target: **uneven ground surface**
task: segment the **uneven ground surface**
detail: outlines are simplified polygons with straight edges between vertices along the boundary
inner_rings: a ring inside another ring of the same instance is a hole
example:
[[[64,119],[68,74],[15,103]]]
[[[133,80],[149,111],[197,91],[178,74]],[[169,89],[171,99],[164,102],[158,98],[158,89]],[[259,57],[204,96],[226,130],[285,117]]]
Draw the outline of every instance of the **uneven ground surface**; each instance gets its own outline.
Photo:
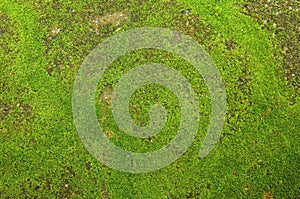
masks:
[[[151,1],[141,0],[132,2],[124,0],[99,2],[95,1],[82,2],[48,1],[5,1],[0,1],[0,53],[1,57],[0,72],[0,198],[185,198],[300,198],[299,166],[300,108],[300,31],[299,0],[282,1],[239,1],[159,0]],[[167,167],[154,172],[143,174],[122,173],[99,162],[85,149],[76,131],[72,115],[72,90],[76,74],[88,53],[105,39],[117,33],[135,28],[148,26],[164,27],[177,30],[189,35],[205,48],[213,59],[221,74],[226,87],[228,105],[225,124],[219,141],[210,154],[202,159],[198,159],[198,153],[205,136],[210,116],[210,96],[204,81],[185,60],[171,53],[157,50],[141,50],[118,58],[105,73],[98,86],[96,99],[97,115],[100,124],[108,138],[116,145],[131,151],[140,152],[154,151],[165,145],[174,137],[180,121],[180,111],[177,100],[173,93],[160,86],[152,84],[141,88],[134,93],[130,102],[130,112],[134,121],[141,126],[149,123],[149,108],[156,103],[163,104],[169,116],[166,125],[159,134],[150,139],[136,139],[122,132],[115,123],[110,109],[112,91],[119,78],[127,71],[141,64],[156,62],[171,66],[185,76],[193,87],[199,100],[201,119],[197,136],[187,152],[179,159]]]
[[[271,39],[269,40],[273,40],[274,46],[280,49],[279,55],[277,55],[283,59],[283,65],[287,79],[294,85],[297,90],[299,89],[300,67],[300,58],[299,54],[300,50],[300,28],[299,24],[300,20],[299,11],[299,1],[260,1],[259,3],[256,1],[249,1],[241,4],[244,13],[252,17],[262,26],[264,30],[267,30],[273,33]],[[276,43],[272,38],[276,38]]]

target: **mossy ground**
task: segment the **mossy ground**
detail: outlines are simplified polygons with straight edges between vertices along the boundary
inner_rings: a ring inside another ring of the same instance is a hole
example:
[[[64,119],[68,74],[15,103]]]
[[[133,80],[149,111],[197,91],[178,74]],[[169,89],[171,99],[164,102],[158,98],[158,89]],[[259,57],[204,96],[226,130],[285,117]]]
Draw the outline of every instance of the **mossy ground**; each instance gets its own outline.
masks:
[[[56,1],[9,1],[5,0],[0,2],[0,47],[1,60],[0,71],[0,138],[1,142],[0,149],[0,194],[1,198],[203,198],[300,198],[299,165],[300,106],[299,79],[299,1],[260,1],[265,7],[254,1],[201,1],[197,0],[179,1],[160,0],[151,1],[141,0],[132,2],[123,0],[113,1],[107,0],[102,2],[94,1],[82,2]],[[208,90],[204,82],[187,62],[169,52],[150,50],[142,50],[119,58],[105,74],[98,87],[97,115],[100,123],[107,135],[115,144],[133,151],[142,152],[155,150],[166,144],[174,135],[179,121],[178,103],[173,94],[156,85],[151,85],[143,87],[135,93],[130,104],[132,116],[137,124],[145,125],[149,122],[148,111],[151,105],[158,102],[164,105],[171,116],[162,132],[152,139],[135,139],[119,131],[113,119],[110,109],[110,100],[111,90],[123,73],[137,65],[154,62],[163,63],[173,67],[184,75],[191,83],[198,97],[201,116],[199,131],[191,147],[181,158],[166,168],[146,174],[135,174],[123,173],[109,168],[92,157],[84,147],[73,124],[71,99],[73,84],[78,70],[88,53],[107,37],[137,27],[149,26],[164,27],[177,30],[191,36],[209,52],[221,73],[226,87],[228,107],[225,125],[220,140],[210,154],[205,159],[198,159],[197,155],[208,126],[210,110]],[[192,8],[191,13],[184,14],[180,11]]]

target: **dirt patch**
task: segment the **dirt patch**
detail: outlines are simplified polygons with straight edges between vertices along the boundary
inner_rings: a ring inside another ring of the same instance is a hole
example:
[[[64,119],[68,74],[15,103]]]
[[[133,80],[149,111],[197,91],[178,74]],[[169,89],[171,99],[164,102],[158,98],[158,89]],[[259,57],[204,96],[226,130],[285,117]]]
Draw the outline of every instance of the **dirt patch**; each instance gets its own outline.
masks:
[[[101,187],[102,191],[101,190],[102,194],[101,199],[109,199],[110,197],[109,198],[109,193],[108,192],[105,184],[103,183],[101,183]]]
[[[10,113],[11,109],[11,107],[7,104],[2,104],[1,107],[1,119],[5,119],[3,118],[8,115]]]
[[[0,13],[0,22],[1,20],[0,27],[0,52],[3,51],[4,55],[7,56],[12,53],[15,49],[15,47],[14,45],[19,42],[19,38],[18,38],[16,30],[17,30],[16,23],[10,19],[8,15],[3,13]],[[4,67],[2,66],[0,66],[0,67]]]
[[[99,96],[100,100],[108,105],[110,105],[112,101],[112,99],[113,89],[111,85],[109,85],[105,86],[101,91],[101,94]]]
[[[243,8],[243,13],[252,17],[265,29],[269,31],[273,32],[273,36],[275,40],[271,38],[273,42],[274,46],[278,48],[277,41],[281,50],[279,57],[283,57],[283,68],[285,71],[286,77],[292,84],[297,90],[300,90],[300,58],[299,54],[300,48],[300,16],[299,14],[300,2],[295,0],[292,1],[266,0],[257,1],[253,0],[246,0],[243,4],[239,5]]]
[[[125,21],[129,19],[130,13],[127,9],[125,10],[123,10],[111,13],[106,13],[105,15],[99,16],[94,16],[91,21],[90,23],[92,24],[94,30],[97,35],[100,34],[100,27],[103,26],[109,25],[118,26]]]
[[[23,121],[31,116],[32,112],[32,107],[28,104],[18,103],[15,105],[5,104],[5,103],[0,105],[1,114],[0,115],[0,119],[3,120],[11,114],[14,119],[14,125],[20,125]]]
[[[264,195],[264,199],[272,199],[273,197],[271,193],[270,192],[266,192]]]

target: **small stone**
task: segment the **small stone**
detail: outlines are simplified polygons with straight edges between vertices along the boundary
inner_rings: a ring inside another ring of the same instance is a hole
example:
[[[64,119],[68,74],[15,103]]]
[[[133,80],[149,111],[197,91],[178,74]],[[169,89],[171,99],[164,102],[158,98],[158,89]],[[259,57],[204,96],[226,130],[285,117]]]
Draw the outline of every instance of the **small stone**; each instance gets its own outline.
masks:
[[[52,35],[55,36],[60,32],[60,29],[56,27],[54,27],[51,31]]]
[[[191,13],[192,9],[185,9],[187,10],[182,10],[181,13],[182,14],[186,15]]]
[[[263,23],[265,26],[267,24],[267,20],[264,20]]]

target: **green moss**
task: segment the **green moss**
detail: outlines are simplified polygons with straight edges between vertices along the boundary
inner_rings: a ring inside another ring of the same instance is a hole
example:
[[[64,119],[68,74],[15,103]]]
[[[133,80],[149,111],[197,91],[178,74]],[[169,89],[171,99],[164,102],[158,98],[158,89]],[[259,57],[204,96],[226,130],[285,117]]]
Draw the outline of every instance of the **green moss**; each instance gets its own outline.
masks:
[[[1,1],[0,18],[3,22],[0,27],[1,62],[0,73],[0,148],[1,152],[0,161],[0,196],[15,198],[35,197],[66,198],[99,197],[108,198],[262,198],[271,195],[276,198],[295,198],[299,197],[299,127],[299,97],[297,93],[297,79],[283,79],[284,74],[288,74],[285,66],[290,50],[281,55],[280,39],[286,34],[296,35],[296,29],[291,33],[282,31],[279,38],[273,37],[274,29],[263,29],[256,20],[257,15],[246,16],[241,1],[200,1],[192,0],[175,2],[171,1],[114,1],[106,0],[105,2],[91,1],[86,2],[46,1]],[[78,69],[89,52],[107,37],[136,27],[159,26],[177,30],[191,36],[209,52],[222,75],[226,88],[228,103],[226,121],[220,140],[211,153],[203,159],[198,159],[198,153],[206,132],[210,116],[210,110],[208,90],[204,82],[187,62],[174,54],[163,51],[151,50],[141,50],[121,57],[113,63],[99,83],[97,91],[97,116],[102,127],[115,144],[128,150],[143,152],[155,150],[166,144],[174,135],[178,126],[179,114],[178,102],[172,93],[160,86],[154,84],[140,88],[134,95],[130,104],[132,117],[137,124],[144,125],[149,123],[148,109],[156,102],[164,104],[169,116],[167,123],[162,132],[152,139],[136,139],[120,131],[114,121],[110,108],[109,94],[122,74],[137,65],[154,62],[163,63],[172,67],[184,75],[192,85],[198,97],[201,116],[198,133],[192,145],[181,158],[169,166],[154,172],[143,174],[135,174],[123,173],[109,168],[92,157],[84,147],[73,124],[71,98],[73,85]],[[107,19],[118,12],[124,12],[125,18]],[[181,10],[192,9],[190,13],[182,14]]]

